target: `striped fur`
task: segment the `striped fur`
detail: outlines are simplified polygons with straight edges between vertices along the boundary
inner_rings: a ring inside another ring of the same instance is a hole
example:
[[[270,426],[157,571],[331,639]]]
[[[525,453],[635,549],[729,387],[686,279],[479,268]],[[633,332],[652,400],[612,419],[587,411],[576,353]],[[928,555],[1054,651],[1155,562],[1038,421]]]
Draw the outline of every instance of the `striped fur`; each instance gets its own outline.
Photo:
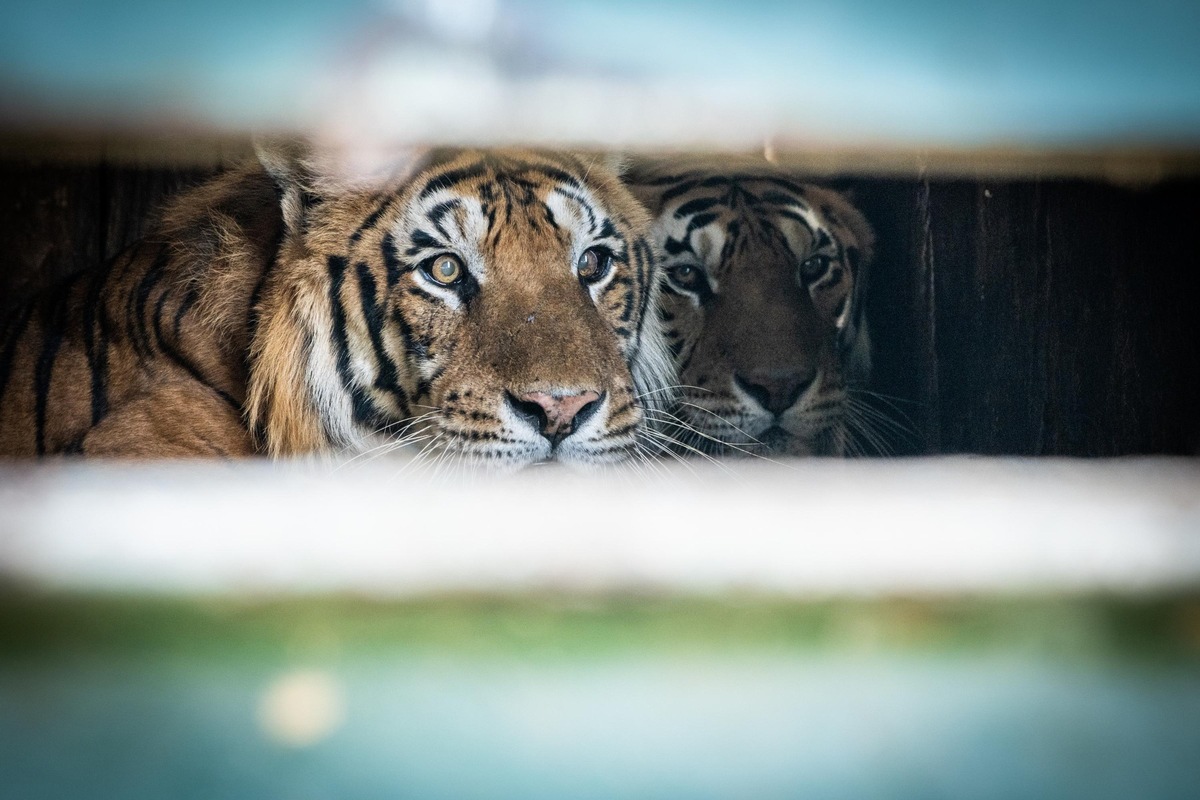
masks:
[[[180,196],[167,207],[153,233],[99,269],[74,276],[56,288],[5,314],[0,326],[0,456],[34,456],[69,453],[133,457],[236,456],[255,452],[241,416],[246,387],[246,359],[251,337],[250,310],[255,285],[274,254],[282,232],[275,185],[258,167],[230,172]]]
[[[439,454],[506,470],[549,458],[582,465],[615,462],[630,455],[648,407],[664,396],[671,369],[656,315],[657,264],[645,237],[650,219],[616,177],[602,167],[568,155],[525,151],[411,153],[379,175],[348,179],[304,147],[284,143],[261,148],[262,165],[222,177],[173,203],[160,230],[100,272],[80,278],[10,317],[0,331],[0,455],[71,453],[146,456],[347,453],[415,439]],[[523,393],[585,391],[600,393],[603,405],[578,429],[554,445],[505,398]],[[425,270],[430,258],[448,252],[462,259],[471,280],[453,291],[432,282]],[[581,252],[595,246],[613,254],[611,275],[593,286],[572,272]]]
[[[765,164],[738,165],[675,161],[635,162],[626,180],[655,217],[652,238],[663,254],[664,288],[660,311],[682,386],[674,413],[685,426],[676,433],[689,447],[712,453],[736,451],[801,455],[843,453],[847,446],[847,382],[866,382],[870,368],[870,342],[861,300],[873,246],[873,233],[863,217],[843,196],[823,188],[798,182]]]

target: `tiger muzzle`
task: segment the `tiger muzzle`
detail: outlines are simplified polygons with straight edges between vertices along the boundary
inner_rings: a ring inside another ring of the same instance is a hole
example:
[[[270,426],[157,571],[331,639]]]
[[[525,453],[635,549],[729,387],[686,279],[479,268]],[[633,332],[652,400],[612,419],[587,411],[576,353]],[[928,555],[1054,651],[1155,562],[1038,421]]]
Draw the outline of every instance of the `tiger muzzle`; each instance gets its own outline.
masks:
[[[544,437],[555,447],[595,414],[602,404],[604,394],[593,390],[586,390],[578,393],[554,393],[538,391],[525,393],[519,396],[508,394],[506,399],[518,414],[530,420]]]

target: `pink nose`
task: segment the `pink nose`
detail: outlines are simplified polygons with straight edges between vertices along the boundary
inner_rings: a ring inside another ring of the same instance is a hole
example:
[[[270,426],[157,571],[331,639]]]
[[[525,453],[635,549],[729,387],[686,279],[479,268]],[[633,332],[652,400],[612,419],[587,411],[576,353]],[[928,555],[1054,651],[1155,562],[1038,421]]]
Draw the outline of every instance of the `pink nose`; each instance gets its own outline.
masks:
[[[541,433],[555,443],[573,432],[577,418],[581,421],[588,416],[597,406],[601,396],[597,391],[588,390],[580,393],[557,395],[544,392],[531,392],[521,395],[519,399],[529,411],[538,415],[541,425]]]

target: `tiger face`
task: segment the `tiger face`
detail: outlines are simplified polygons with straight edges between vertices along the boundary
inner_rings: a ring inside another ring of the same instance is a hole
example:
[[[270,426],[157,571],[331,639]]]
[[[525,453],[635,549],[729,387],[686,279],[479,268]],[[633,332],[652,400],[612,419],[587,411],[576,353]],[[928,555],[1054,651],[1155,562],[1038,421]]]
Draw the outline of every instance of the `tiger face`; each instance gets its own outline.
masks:
[[[651,220],[611,171],[567,155],[514,151],[428,154],[413,170],[383,188],[333,186],[305,174],[305,160],[266,154],[262,159],[281,184],[288,233],[258,306],[262,320],[251,362],[249,415],[275,453],[304,452],[323,442],[357,451],[407,442],[427,454],[504,471],[551,459],[581,466],[621,461],[635,451],[638,434],[669,383],[670,363],[654,308],[659,277],[647,236]]]
[[[642,166],[630,180],[655,217],[652,236],[663,257],[664,279],[661,315],[682,386],[674,412],[682,426],[674,432],[687,447],[708,453],[736,451],[804,455],[842,455],[846,446],[846,380],[865,380],[869,369],[870,347],[860,300],[874,237],[862,215],[836,192],[799,183],[761,168],[738,174],[713,170],[680,171],[662,166]]]

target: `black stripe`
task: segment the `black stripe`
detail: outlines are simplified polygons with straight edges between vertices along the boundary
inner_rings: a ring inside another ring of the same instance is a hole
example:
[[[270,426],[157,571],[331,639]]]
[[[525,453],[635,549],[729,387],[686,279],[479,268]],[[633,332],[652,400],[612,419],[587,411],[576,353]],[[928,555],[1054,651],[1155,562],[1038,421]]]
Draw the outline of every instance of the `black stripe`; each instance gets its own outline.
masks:
[[[488,171],[489,167],[485,160],[481,162],[437,175],[428,180],[418,196],[418,200],[422,200],[434,193],[441,190],[448,189],[460,183],[482,176]]]
[[[127,307],[128,320],[131,327],[126,327],[139,355],[146,360],[152,358],[153,354],[146,317],[146,307],[151,293],[163,277],[170,255],[168,247],[163,244],[151,266],[142,277],[135,292],[131,293]]]
[[[654,272],[654,254],[647,240],[639,239],[635,241],[634,252],[637,257],[636,264],[640,286],[640,300],[639,317],[637,323],[637,336],[640,347],[642,332],[650,304],[650,297],[653,286],[651,277]]]
[[[626,403],[618,407],[611,409],[609,413],[609,419],[613,419],[635,408],[635,404],[631,401],[627,401]]]
[[[403,342],[406,355],[413,359],[427,360],[429,354],[426,346],[416,341],[413,330],[398,308],[392,312],[392,319],[400,333]],[[418,296],[425,298],[424,294],[417,292]]]
[[[562,230],[555,217],[551,208],[545,203],[540,204],[543,214],[545,220],[552,230],[557,232]]]
[[[852,316],[854,321],[855,333],[863,327],[865,304],[862,300],[865,294],[867,284],[868,274],[862,261],[861,252],[858,247],[848,246],[846,250],[846,258],[851,271],[854,282],[852,294]]]
[[[756,180],[779,186],[796,195],[803,197],[807,196],[806,188],[802,185],[786,179],[776,176],[752,176],[748,179]],[[808,207],[805,203],[793,200],[804,207]]]
[[[634,314],[637,295],[630,285],[631,280],[614,278],[607,284],[602,293],[603,297],[614,291],[623,291],[622,310],[618,321],[624,323],[629,323]],[[637,257],[635,252],[634,261],[636,265]],[[640,268],[634,267],[640,275]]]
[[[585,212],[589,219],[589,224],[591,232],[595,233],[598,227],[596,215],[590,204],[582,196],[575,192],[567,191],[560,188],[556,191],[569,199],[574,200]]]
[[[706,211],[720,202],[719,198],[713,197],[703,197],[688,201],[680,206],[675,211],[673,216],[680,219],[688,215],[697,213],[702,211]]]
[[[237,413],[241,414],[241,406],[231,395],[219,388],[205,377],[201,371],[187,358],[181,354],[177,348],[177,342],[169,341],[164,335],[162,324],[165,314],[165,307],[170,298],[169,292],[164,291],[156,303],[155,311],[152,321],[152,331],[159,350],[178,366],[185,370],[193,379],[215,393]],[[181,315],[177,312],[174,319],[179,320]]]
[[[406,251],[406,255],[410,256],[414,256],[427,249],[439,249],[445,246],[426,231],[420,229],[416,229],[410,234],[410,239],[412,246]]]
[[[392,393],[396,398],[404,416],[409,414],[407,392],[399,385],[396,366],[385,350],[382,331],[384,320],[383,310],[377,302],[376,283],[366,263],[360,260],[356,265],[360,294],[361,308],[378,365],[378,374],[375,381],[376,388]]]
[[[381,217],[396,199],[396,195],[392,194],[387,196],[379,206],[370,214],[365,219],[351,235],[348,242],[352,245],[358,242],[366,231],[373,229]]]
[[[608,431],[605,435],[604,439],[613,439],[630,433],[637,429],[639,422],[633,422],[619,428]]]
[[[781,210],[776,211],[777,216],[793,220],[799,223],[812,234],[813,229],[809,221],[797,213],[789,210]]]
[[[644,179],[633,178],[634,183],[645,185],[657,186],[686,181],[693,182],[697,179],[695,171],[678,174]]]
[[[635,301],[636,295],[634,291],[627,289],[624,297],[622,311],[619,320],[622,323],[629,323],[633,318],[635,310]]]
[[[736,247],[739,241],[738,237],[732,235],[725,241],[718,259],[718,264],[728,264],[733,256]]]
[[[185,317],[198,300],[199,296],[199,291],[197,287],[193,286],[188,289],[183,299],[179,304],[174,315],[172,323],[172,336],[174,341],[178,343],[181,333],[182,324]]]
[[[351,396],[354,422],[363,425],[369,424],[377,417],[376,413],[364,391],[353,383],[350,366],[350,357],[346,315],[341,295],[348,264],[346,257],[338,255],[329,255],[327,261],[330,278],[329,300],[333,324],[333,332],[337,354],[337,368],[343,387]]]
[[[663,192],[659,201],[661,206],[665,206],[669,201],[690,191],[698,185],[700,181],[692,179],[684,182],[674,187]]]
[[[495,227],[496,221],[496,205],[492,202],[483,201],[481,205],[482,210],[487,220],[487,229],[489,233]]]
[[[679,240],[672,238],[668,238],[664,243],[664,248],[667,253],[671,255],[676,255],[685,251],[694,253],[689,240]]]
[[[763,202],[786,206],[798,206],[806,210],[810,209],[808,204],[789,194],[775,191],[768,191],[763,193],[762,198]]]
[[[448,240],[452,238],[447,230],[443,227],[443,219],[450,211],[461,207],[461,202],[456,199],[451,199],[440,203],[436,205],[426,213],[427,218],[431,221],[438,232],[442,236],[444,240]]]
[[[43,310],[43,348],[35,370],[35,438],[37,455],[42,456],[46,454],[45,430],[47,413],[54,369],[64,337],[66,324],[70,306],[71,292],[81,275],[76,275],[63,284],[55,293],[48,298]]]
[[[715,221],[718,215],[715,213],[708,213],[704,214],[698,214],[689,221],[685,236],[690,236],[696,229],[706,226]]]
[[[391,291],[398,283],[403,273],[412,269],[403,265],[399,258],[393,234],[390,232],[383,237],[381,244],[382,256],[385,264],[387,289]]]
[[[0,399],[4,395],[9,381],[12,365],[18,345],[33,313],[34,307],[32,303],[26,303],[13,318],[13,323],[10,329],[6,331],[6,337],[0,352]]]
[[[558,168],[541,165],[532,165],[527,168],[527,172],[539,173],[546,178],[564,184],[576,190],[583,190],[584,187],[581,181],[576,176]]]
[[[756,182],[774,185],[800,196],[806,196],[806,190],[804,186],[795,182],[775,175],[750,173],[735,173],[727,175],[717,176],[706,179],[701,185],[708,186]]]
[[[94,279],[84,303],[82,323],[85,349],[91,381],[91,426],[97,426],[106,414],[108,409],[107,387],[108,379],[108,338],[109,332],[104,307],[107,299],[104,291],[116,259],[107,262]],[[133,252],[128,258],[133,258]]]

